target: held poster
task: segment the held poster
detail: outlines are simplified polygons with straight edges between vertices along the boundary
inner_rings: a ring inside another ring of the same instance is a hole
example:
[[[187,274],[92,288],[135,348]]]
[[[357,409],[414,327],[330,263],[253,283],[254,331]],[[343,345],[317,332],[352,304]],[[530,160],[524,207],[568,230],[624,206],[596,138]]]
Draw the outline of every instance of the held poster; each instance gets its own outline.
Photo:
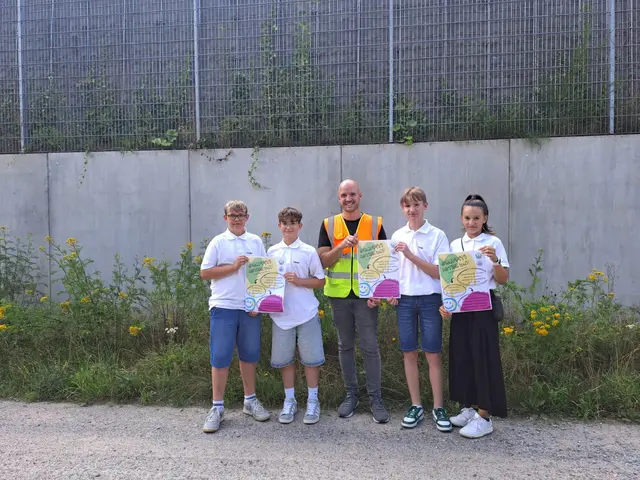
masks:
[[[371,241],[358,241],[357,258],[359,286],[359,294],[360,298],[399,298],[400,294],[399,271],[400,265],[398,252],[395,251],[390,240],[375,240]]]
[[[283,305],[285,286],[285,280],[283,275],[278,272],[277,265],[273,258],[267,257],[260,257],[250,256],[248,262],[245,266],[245,281],[246,287],[245,304],[245,308],[247,312],[270,313],[283,312]]]
[[[438,254],[443,306],[446,310],[452,313],[489,310],[492,308],[489,284],[489,278],[488,263],[482,253],[478,251],[464,251],[466,252]]]

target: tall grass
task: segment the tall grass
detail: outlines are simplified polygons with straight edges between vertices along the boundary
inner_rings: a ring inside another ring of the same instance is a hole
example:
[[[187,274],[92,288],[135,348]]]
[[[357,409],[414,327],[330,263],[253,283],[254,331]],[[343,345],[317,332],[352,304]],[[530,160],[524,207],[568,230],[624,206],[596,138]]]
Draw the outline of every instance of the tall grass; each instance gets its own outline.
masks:
[[[18,240],[3,228],[0,252],[0,396],[34,401],[43,400],[138,402],[142,404],[207,405],[211,396],[208,340],[207,285],[198,278],[200,257],[194,254],[194,246],[186,243],[176,264],[147,257],[127,269],[116,255],[112,283],[106,283],[91,271],[92,260],[84,257],[80,243],[71,237],[61,246],[48,237],[50,248],[41,248],[56,270],[54,278],[64,286],[59,299],[48,298],[38,281],[38,254],[30,240]],[[564,290],[549,296],[533,295],[543,269],[540,256],[532,269],[532,284],[526,288],[510,283],[502,291],[508,317],[500,327],[503,365],[509,405],[512,413],[558,415],[585,419],[611,417],[640,420],[640,328],[638,312],[616,303],[611,277],[596,269],[586,278],[569,283]],[[394,308],[384,303],[380,309],[379,343],[383,362],[383,395],[389,407],[404,408],[409,400],[398,341]],[[320,398],[326,410],[338,406],[344,393],[338,358],[336,333],[327,301],[319,290],[326,362],[321,371]],[[273,408],[281,404],[283,393],[279,372],[270,367],[271,319],[263,316],[262,356],[258,366],[257,392],[265,404]],[[242,386],[237,360],[234,356],[226,397],[231,406],[242,398]],[[425,358],[420,359],[423,399],[428,405],[431,399]],[[296,389],[301,401],[306,393],[302,368],[298,369]],[[445,370],[447,365],[449,328],[446,322],[443,335]],[[357,349],[358,371],[363,395],[365,381],[362,359]]]

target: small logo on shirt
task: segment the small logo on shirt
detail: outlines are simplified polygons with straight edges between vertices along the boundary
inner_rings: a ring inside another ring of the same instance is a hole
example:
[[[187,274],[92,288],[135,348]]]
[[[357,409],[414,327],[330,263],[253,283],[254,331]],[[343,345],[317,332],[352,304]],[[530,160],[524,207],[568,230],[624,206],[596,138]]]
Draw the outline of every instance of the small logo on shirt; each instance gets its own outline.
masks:
[[[284,264],[284,260],[280,259],[282,260],[279,260],[279,264],[282,265]]]
[[[293,263],[297,264],[301,263],[299,261],[295,261],[294,259]]]

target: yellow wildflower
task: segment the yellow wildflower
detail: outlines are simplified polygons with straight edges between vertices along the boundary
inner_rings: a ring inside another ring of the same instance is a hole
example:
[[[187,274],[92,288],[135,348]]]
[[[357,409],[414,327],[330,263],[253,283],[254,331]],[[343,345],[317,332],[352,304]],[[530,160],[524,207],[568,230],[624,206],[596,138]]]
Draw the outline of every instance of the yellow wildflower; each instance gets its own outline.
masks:
[[[60,302],[60,307],[63,312],[67,312],[69,309],[71,304],[70,301]]]
[[[48,243],[52,242],[52,236],[51,238],[48,234],[45,238],[45,241]]]
[[[1,226],[0,227],[0,231],[4,231],[8,229],[8,227],[3,225]]]
[[[559,323],[559,320],[553,320],[552,325],[552,326],[556,327],[555,326],[559,325],[560,321]]]
[[[267,231],[261,233],[262,238],[263,237],[267,237],[272,235],[271,234],[270,232],[265,232]]]
[[[138,336],[139,334],[142,330],[142,328],[135,326],[131,325],[133,326],[129,326],[129,334],[132,336]]]
[[[83,297],[80,301],[82,303],[88,304],[90,301],[88,296]]]
[[[39,246],[39,250],[42,252],[45,252],[45,247],[43,246]]]
[[[608,294],[610,298],[614,298],[615,295],[614,292],[609,292],[609,294]]]
[[[538,327],[544,324],[542,323],[544,322],[538,321],[537,321],[533,323],[533,326]]]
[[[548,312],[548,308],[544,307],[542,307],[541,309],[540,307],[540,312],[542,313],[546,313]]]
[[[555,310],[557,309],[555,305],[553,305],[549,308],[553,311],[557,311]]]
[[[119,292],[119,297],[123,299],[127,298],[127,294],[124,292]]]
[[[185,244],[185,248],[189,250],[192,250],[193,248],[193,244],[192,242],[188,242]]]
[[[325,314],[324,310],[319,310],[318,313],[319,317],[322,318],[326,315]]]
[[[561,314],[560,313],[556,313],[553,315],[555,319],[559,319],[561,318]]]
[[[542,336],[547,336],[548,334],[548,330],[545,328],[540,328],[536,330],[537,333]]]
[[[149,267],[153,266],[155,262],[155,258],[153,257],[145,257],[143,260],[142,264],[145,266]]]
[[[535,319],[537,315],[537,314],[536,310],[531,310],[530,315],[531,319]]]
[[[571,320],[572,318],[569,314],[565,314],[565,319],[567,320]]]
[[[48,296],[44,296],[40,298],[40,302],[44,302],[43,303],[47,301],[48,300]]]
[[[545,319],[547,321],[548,321],[552,318],[550,316],[546,316]]]
[[[588,280],[592,281],[596,281],[597,279],[596,275],[592,274],[589,274],[587,278]]]
[[[34,291],[29,289],[25,291],[25,294],[28,295],[33,295]]]
[[[202,256],[196,256],[194,259],[195,262],[197,263],[201,263],[203,259]]]
[[[394,342],[396,341],[396,337],[394,337],[391,339],[393,343]]]
[[[5,324],[0,324],[0,331],[5,330],[7,329],[7,325]]]
[[[75,238],[71,237],[66,240],[66,244],[70,247],[74,247],[76,245],[77,241]]]
[[[505,327],[504,326],[503,331],[506,336],[510,336],[514,331],[514,328],[510,327]]]
[[[5,318],[6,307],[2,306],[0,306],[0,320]]]

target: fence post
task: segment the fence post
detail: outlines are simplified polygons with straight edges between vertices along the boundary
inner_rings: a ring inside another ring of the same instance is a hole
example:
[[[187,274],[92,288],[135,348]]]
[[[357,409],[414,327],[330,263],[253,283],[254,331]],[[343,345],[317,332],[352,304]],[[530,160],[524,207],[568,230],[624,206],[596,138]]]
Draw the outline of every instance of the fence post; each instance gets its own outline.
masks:
[[[615,13],[615,0],[609,0],[609,78],[609,133],[614,135],[615,125],[615,114],[614,110],[615,106],[615,91],[614,87],[615,79],[615,39],[616,27],[615,22],[616,18]]]
[[[24,27],[24,9],[23,0],[17,0],[17,39],[18,59],[19,93],[20,134],[21,153],[25,153],[28,143],[28,130],[27,107],[27,91],[24,73],[24,64],[22,38]]]
[[[195,113],[196,135],[196,140],[199,144],[201,136],[200,109],[200,90],[199,67],[199,33],[200,11],[200,0],[193,0],[193,31],[194,53],[194,79],[195,101]]]
[[[393,26],[393,0],[389,0],[388,4],[389,12],[389,23],[388,27],[389,37],[389,109],[388,142],[393,144],[393,129],[394,121],[393,114],[394,104],[393,95],[394,69],[393,40],[394,29]]]

